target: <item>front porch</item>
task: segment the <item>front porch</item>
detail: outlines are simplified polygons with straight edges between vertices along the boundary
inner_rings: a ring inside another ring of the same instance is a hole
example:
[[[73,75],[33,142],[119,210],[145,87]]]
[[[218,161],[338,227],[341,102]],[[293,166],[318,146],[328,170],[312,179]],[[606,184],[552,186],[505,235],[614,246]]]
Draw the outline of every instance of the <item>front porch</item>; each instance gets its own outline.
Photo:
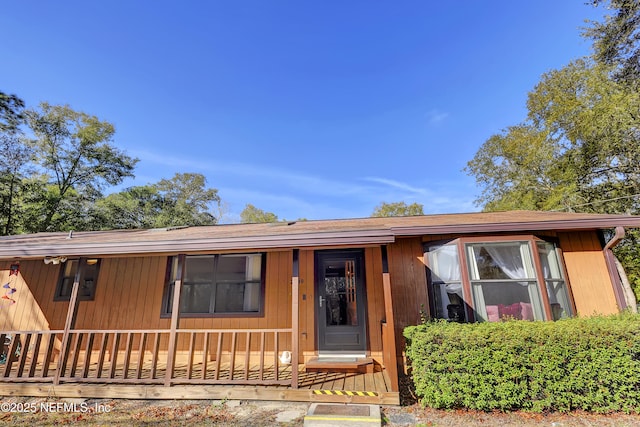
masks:
[[[0,364],[0,396],[42,396],[151,399],[221,399],[309,401],[384,404],[399,404],[399,392],[395,391],[387,371],[378,366],[371,372],[306,372],[306,364],[291,364],[280,360],[282,350],[290,343],[291,329],[271,330],[172,330],[71,330],[66,337],[64,331],[11,331],[0,334],[0,343],[9,336],[4,364]],[[188,350],[169,352],[169,345],[181,341]]]
[[[361,316],[371,339],[366,348],[367,358],[372,361],[365,372],[306,365],[319,351],[314,323],[317,310],[315,306],[313,250],[270,252],[265,262],[264,315],[201,318],[183,317],[180,309],[186,255],[177,255],[177,275],[173,284],[170,317],[157,317],[164,300],[163,287],[157,285],[165,280],[166,258],[158,257],[131,260],[127,258],[104,258],[100,278],[107,289],[88,302],[79,298],[79,289],[84,277],[85,257],[79,259],[68,302],[54,300],[48,266],[36,261],[25,261],[17,285],[25,295],[14,315],[0,332],[5,359],[0,361],[0,396],[46,396],[98,398],[199,399],[244,399],[399,404],[396,349],[390,281],[385,247],[365,249],[371,262],[366,272],[369,282],[369,313]]]

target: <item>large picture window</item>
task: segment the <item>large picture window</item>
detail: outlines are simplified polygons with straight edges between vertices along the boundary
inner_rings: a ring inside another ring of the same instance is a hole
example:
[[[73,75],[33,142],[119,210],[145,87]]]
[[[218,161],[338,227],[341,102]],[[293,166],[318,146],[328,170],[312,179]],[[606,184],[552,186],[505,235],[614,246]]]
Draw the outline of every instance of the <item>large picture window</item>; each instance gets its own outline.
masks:
[[[564,279],[562,265],[555,244],[530,237],[520,240],[506,240],[482,241],[470,238],[461,238],[448,242],[427,246],[425,256],[427,265],[433,316],[454,321],[466,321],[469,313],[474,313],[471,320],[486,321],[498,321],[510,318],[529,320],[559,319],[573,315],[570,293]]]
[[[542,303],[532,259],[531,251],[528,242],[501,242],[499,243],[489,243],[467,244],[467,261],[476,317],[480,320],[497,321],[506,317],[527,320],[544,320]]]
[[[228,255],[202,255],[185,257],[185,266],[180,303],[180,314],[195,317],[221,315],[260,315],[262,310],[263,276],[263,254],[232,254]],[[170,257],[168,271],[168,280],[165,293],[163,315],[170,315],[172,310],[174,285],[178,275],[178,257]]]

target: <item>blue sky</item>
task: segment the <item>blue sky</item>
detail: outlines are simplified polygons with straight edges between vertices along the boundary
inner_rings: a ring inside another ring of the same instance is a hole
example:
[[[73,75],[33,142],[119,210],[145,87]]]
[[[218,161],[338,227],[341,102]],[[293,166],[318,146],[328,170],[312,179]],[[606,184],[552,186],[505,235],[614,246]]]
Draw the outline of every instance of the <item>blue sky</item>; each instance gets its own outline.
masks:
[[[42,101],[67,105],[116,124],[115,145],[139,159],[135,180],[127,180],[123,186],[148,184],[181,172],[203,173],[225,203],[224,222],[235,222],[247,202],[286,219],[368,217],[379,202],[423,203],[426,213],[478,211],[473,202],[480,191],[462,169],[488,137],[524,119],[526,97],[543,73],[589,53],[591,44],[579,35],[585,19],[600,20],[603,12],[579,0],[411,1],[141,1],[0,0],[0,36],[2,40],[0,90],[20,96],[32,108]]]

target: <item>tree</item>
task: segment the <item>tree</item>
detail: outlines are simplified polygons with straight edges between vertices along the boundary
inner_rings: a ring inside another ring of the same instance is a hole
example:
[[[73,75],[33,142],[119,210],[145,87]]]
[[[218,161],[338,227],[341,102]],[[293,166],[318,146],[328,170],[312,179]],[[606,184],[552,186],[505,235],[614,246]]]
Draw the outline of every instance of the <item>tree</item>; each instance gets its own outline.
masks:
[[[592,0],[592,5],[597,6],[607,3],[607,8],[616,12],[606,16],[604,22],[590,22],[590,27],[585,30],[583,35],[593,39],[594,59],[604,64],[615,67],[614,75],[617,80],[630,84],[636,88],[640,88],[640,3],[636,0]]]
[[[278,222],[278,219],[277,215],[271,212],[267,212],[261,209],[257,208],[251,204],[247,204],[243,210],[240,214],[242,224],[243,223],[267,223]]]
[[[217,224],[217,218],[214,210],[218,207],[220,200],[216,189],[206,188],[206,179],[202,174],[188,173],[176,173],[172,179],[163,179],[157,183],[144,186],[136,186],[128,188],[120,192],[111,194],[96,203],[92,227],[96,229],[139,229],[158,228],[176,226],[189,226],[212,225]]]
[[[408,206],[405,202],[399,202],[389,203],[383,202],[375,208],[371,216],[374,217],[384,217],[403,216],[407,216],[424,215],[423,209],[423,205],[415,202]]]
[[[467,165],[466,171],[475,177],[482,190],[482,195],[475,201],[486,210],[499,210],[520,208],[549,210],[556,209],[596,212],[621,212],[638,211],[639,206],[632,196],[640,193],[640,136],[637,130],[640,124],[640,94],[609,78],[609,68],[580,59],[562,69],[545,74],[528,99],[528,120],[488,139]]]
[[[27,188],[26,181],[27,174],[31,172],[31,152],[17,135],[6,133],[0,133],[0,152],[3,153],[0,157],[0,235],[7,235],[15,234],[21,230],[20,218],[22,213],[24,213],[23,196]]]
[[[162,210],[163,202],[162,198],[156,188],[152,185],[138,186],[131,187],[119,192],[111,194],[97,201],[93,212],[91,229],[142,229],[157,228],[158,220]]]
[[[178,226],[183,225],[191,226],[208,225],[213,225],[218,222],[214,210],[220,204],[220,200],[217,189],[206,188],[206,179],[203,174],[191,173],[177,173],[170,180],[164,179],[153,185],[161,198],[162,204],[160,213],[156,219],[156,227]]]
[[[19,228],[18,219],[21,209],[20,200],[23,190],[22,182],[28,170],[31,157],[30,151],[25,145],[21,137],[20,126],[24,120],[23,110],[24,102],[15,95],[8,95],[0,90],[0,153],[3,153],[0,157],[0,235],[14,234]]]
[[[15,133],[24,120],[23,110],[25,106],[24,101],[15,95],[8,95],[1,91],[0,92],[0,133]]]
[[[39,166],[46,174],[48,181],[41,207],[40,213],[30,220],[29,231],[54,231],[68,228],[83,229],[89,220],[92,203],[102,196],[102,190],[107,186],[120,184],[125,177],[132,177],[134,167],[138,160],[130,157],[113,145],[112,140],[115,130],[112,124],[81,112],[77,112],[66,106],[53,106],[43,102],[38,109],[27,110],[25,114],[29,126],[35,137],[31,142]]]
[[[508,128],[500,134],[493,135],[482,145],[472,160],[468,162],[466,171],[475,177],[482,190],[482,194],[477,198],[476,203],[488,211],[520,209],[539,210],[555,209],[562,205],[571,206],[573,190],[566,180],[562,169],[556,167],[555,160],[557,149],[555,142],[549,138],[547,132],[540,130],[528,122]],[[529,173],[522,173],[523,169]]]

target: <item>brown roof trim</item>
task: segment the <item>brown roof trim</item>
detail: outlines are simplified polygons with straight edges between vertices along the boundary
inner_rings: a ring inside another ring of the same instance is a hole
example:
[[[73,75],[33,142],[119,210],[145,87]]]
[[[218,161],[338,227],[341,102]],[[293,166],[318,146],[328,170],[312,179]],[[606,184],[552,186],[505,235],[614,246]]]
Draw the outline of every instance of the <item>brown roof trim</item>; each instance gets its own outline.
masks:
[[[0,259],[25,258],[42,258],[46,256],[96,256],[181,253],[231,250],[236,251],[305,247],[358,246],[388,244],[403,236],[450,235],[533,232],[551,230],[594,230],[621,227],[640,227],[640,216],[518,211],[505,212],[431,215],[411,217],[349,219],[339,220],[322,220],[292,223],[260,224],[241,224],[156,230],[117,230],[73,233],[72,239],[67,233],[42,233],[0,237]]]
[[[387,230],[365,230],[359,231],[330,232],[325,233],[238,237],[161,241],[148,241],[91,243],[28,245],[6,249],[0,249],[0,258],[38,258],[48,256],[75,256],[91,254],[92,256],[122,254],[144,254],[173,252],[177,253],[188,252],[248,249],[294,248],[298,247],[385,244],[395,242],[395,237]]]
[[[602,218],[571,220],[537,221],[514,222],[504,223],[464,224],[437,225],[431,226],[391,227],[391,230],[395,236],[406,236],[436,234],[456,234],[477,233],[522,231],[571,230],[602,229],[615,228],[616,226],[633,227],[640,227],[640,217],[630,217],[619,218]]]

